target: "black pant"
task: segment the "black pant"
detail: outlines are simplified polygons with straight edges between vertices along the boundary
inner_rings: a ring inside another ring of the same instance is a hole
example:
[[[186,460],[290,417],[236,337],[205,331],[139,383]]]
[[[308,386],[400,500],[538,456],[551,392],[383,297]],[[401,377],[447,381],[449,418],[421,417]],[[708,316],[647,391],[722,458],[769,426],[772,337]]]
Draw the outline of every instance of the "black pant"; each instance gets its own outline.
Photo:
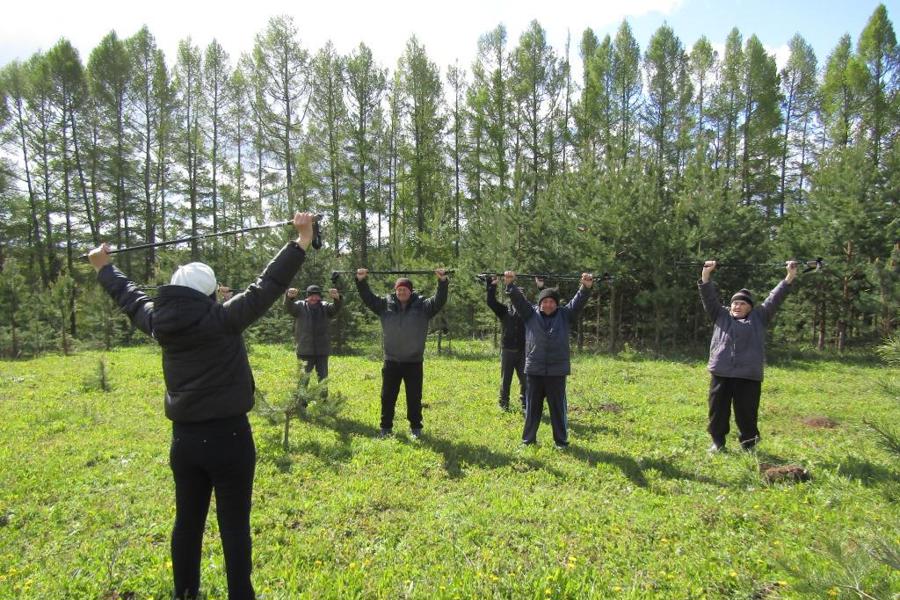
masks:
[[[382,371],[381,410],[381,429],[392,430],[395,411],[395,407],[400,388],[401,381],[404,382],[407,408],[407,416],[411,429],[422,429],[422,410],[423,362],[405,363],[385,360]]]
[[[520,350],[503,348],[501,351],[501,385],[499,395],[499,404],[504,408],[509,408],[510,394],[513,373],[515,372],[519,381],[520,399],[523,410],[526,406],[526,380],[524,371],[525,359],[524,349]]]
[[[298,357],[301,360],[305,361],[304,369],[305,373],[310,373],[315,368],[319,382],[328,377],[328,355],[303,355]]]
[[[752,448],[760,437],[758,427],[758,413],[762,382],[747,379],[720,377],[711,374],[709,394],[708,431],[716,445],[724,445],[730,429],[730,415],[732,402],[734,406],[735,419],[739,432],[739,441],[744,448]]]
[[[250,522],[251,499],[256,457],[254,441],[246,414],[231,418],[194,424],[173,424],[173,436],[170,453],[170,464],[175,481],[176,515],[171,542],[171,551],[176,599],[195,598],[199,592],[202,541],[212,490],[216,495],[217,517],[224,554],[229,600],[251,599],[255,597],[250,578],[252,568]]]
[[[545,376],[527,375],[526,400],[526,415],[522,441],[526,444],[531,444],[536,442],[537,431],[543,414],[543,402],[545,397],[549,408],[554,440],[557,445],[563,446],[568,445],[567,430],[567,415],[566,376]]]

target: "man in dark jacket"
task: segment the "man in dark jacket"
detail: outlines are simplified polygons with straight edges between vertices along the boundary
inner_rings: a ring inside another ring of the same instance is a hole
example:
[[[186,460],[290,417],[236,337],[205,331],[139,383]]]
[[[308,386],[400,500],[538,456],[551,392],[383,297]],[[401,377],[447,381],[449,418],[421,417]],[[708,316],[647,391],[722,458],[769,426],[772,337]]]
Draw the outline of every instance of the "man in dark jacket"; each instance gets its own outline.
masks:
[[[514,371],[519,382],[521,408],[524,413],[526,406],[526,379],[524,370],[525,362],[525,328],[524,321],[512,304],[502,304],[498,302],[496,296],[497,278],[493,277],[488,280],[486,285],[487,291],[486,301],[501,323],[501,383],[498,402],[501,409],[505,411],[509,410],[510,390]],[[535,283],[540,291],[543,287],[543,279],[535,277]]]
[[[175,599],[194,598],[199,594],[202,539],[212,491],[216,494],[217,516],[224,554],[229,600],[254,598],[251,576],[251,539],[249,522],[256,457],[254,441],[246,413],[252,408],[255,386],[241,332],[263,315],[285,290],[305,260],[305,251],[313,238],[312,215],[298,212],[292,222],[300,237],[286,245],[247,289],[221,304],[215,301],[216,279],[211,267],[195,262],[181,267],[172,276],[171,285],[159,287],[157,298],[151,299],[109,262],[109,246],[105,244],[91,251],[88,258],[98,274],[98,281],[140,330],[153,337],[161,345],[163,372],[166,386],[165,414],[173,423],[170,463],[175,483],[176,515],[171,544]]]
[[[568,447],[567,418],[566,378],[570,372],[569,334],[572,323],[588,301],[594,277],[588,273],[582,273],[579,290],[567,305],[559,307],[560,297],[558,291],[552,287],[542,290],[538,297],[538,306],[532,306],[517,287],[513,285],[516,273],[508,271],[503,274],[507,293],[516,309],[524,320],[526,331],[526,357],[525,372],[527,377],[526,396],[526,416],[522,439],[524,445],[536,444],[536,435],[543,412],[543,404],[545,397],[549,408],[555,445],[559,448]]]
[[[384,362],[382,370],[381,411],[381,437],[389,436],[392,432],[395,407],[401,382],[405,385],[407,412],[412,437],[417,439],[421,436],[423,424],[422,411],[423,360],[429,320],[437,314],[446,302],[448,294],[448,278],[444,269],[435,270],[438,280],[438,287],[434,296],[424,299],[413,291],[412,282],[407,278],[396,279],[393,294],[379,298],[372,292],[367,281],[368,269],[362,268],[357,270],[357,289],[363,303],[380,318],[383,335]]]
[[[742,289],[732,296],[729,308],[720,305],[716,288],[710,277],[717,265],[716,261],[705,261],[698,286],[704,308],[714,324],[710,347],[708,367],[711,377],[708,404],[708,431],[712,438],[711,453],[724,450],[729,429],[731,406],[733,402],[741,447],[746,450],[752,450],[760,437],[758,426],[758,414],[765,357],[765,339],[767,327],[789,291],[797,273],[798,262],[787,262],[787,276],[771,292],[762,304],[755,308],[750,290]]]
[[[299,292],[296,288],[288,289],[285,296],[285,308],[288,314],[294,317],[294,335],[297,358],[305,361],[304,372],[309,373],[315,368],[319,382],[328,377],[328,358],[331,351],[329,325],[329,320],[335,316],[341,308],[342,302],[340,294],[335,287],[328,291],[333,302],[325,302],[321,301],[322,289],[317,285],[311,285],[307,287],[305,300],[296,300]]]

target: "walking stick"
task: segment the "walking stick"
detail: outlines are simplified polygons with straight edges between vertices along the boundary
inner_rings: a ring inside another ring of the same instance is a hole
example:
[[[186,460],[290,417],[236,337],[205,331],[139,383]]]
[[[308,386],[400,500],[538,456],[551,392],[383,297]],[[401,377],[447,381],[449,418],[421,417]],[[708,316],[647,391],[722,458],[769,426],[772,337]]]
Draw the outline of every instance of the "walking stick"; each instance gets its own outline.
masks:
[[[146,243],[128,247],[110,250],[107,254],[115,254],[145,249],[162,247],[180,244],[196,240],[232,235],[274,228],[293,224],[293,220],[282,221],[250,227],[185,237],[173,240],[169,240],[160,242]],[[312,247],[318,250],[322,247],[321,231],[319,223],[322,215],[315,215],[313,221],[313,239],[311,243]],[[88,254],[83,254],[78,258],[83,259],[88,258]]]
[[[800,273],[806,273],[815,271],[819,271],[825,266],[825,262],[821,256],[814,259],[795,259],[781,263],[760,263],[720,262],[716,261],[716,267],[737,268],[749,268],[753,269],[760,268],[784,268],[788,262],[795,262],[801,265],[805,265],[804,270]],[[676,261],[674,266],[682,267],[702,268],[705,263],[696,261]]]

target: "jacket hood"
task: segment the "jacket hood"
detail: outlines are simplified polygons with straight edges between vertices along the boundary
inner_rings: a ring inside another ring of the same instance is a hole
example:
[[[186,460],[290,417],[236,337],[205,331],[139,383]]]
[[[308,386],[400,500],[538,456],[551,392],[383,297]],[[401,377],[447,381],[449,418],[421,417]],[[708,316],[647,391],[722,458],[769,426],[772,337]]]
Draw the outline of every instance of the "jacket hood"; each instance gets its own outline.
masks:
[[[211,298],[196,290],[184,286],[174,285],[167,285],[158,288],[158,295],[154,302],[153,329],[155,334],[176,334],[187,330],[198,323],[209,313],[211,306],[216,304]]]

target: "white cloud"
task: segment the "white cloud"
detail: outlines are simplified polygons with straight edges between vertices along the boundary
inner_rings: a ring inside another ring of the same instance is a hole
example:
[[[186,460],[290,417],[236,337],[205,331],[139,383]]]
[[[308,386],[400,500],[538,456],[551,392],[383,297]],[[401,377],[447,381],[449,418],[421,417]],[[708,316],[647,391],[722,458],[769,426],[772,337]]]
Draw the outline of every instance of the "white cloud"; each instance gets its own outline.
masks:
[[[450,3],[433,3],[409,0],[378,2],[359,0],[317,1],[259,0],[230,8],[228,3],[214,3],[207,0],[161,0],[151,3],[103,0],[84,3],[55,0],[40,2],[32,1],[9,3],[0,24],[0,65],[16,58],[25,59],[37,50],[48,50],[60,37],[67,37],[79,50],[85,63],[90,52],[110,30],[115,29],[119,37],[128,37],[146,24],[171,63],[179,41],[188,37],[202,48],[216,38],[234,60],[252,47],[255,35],[262,31],[271,16],[286,14],[294,17],[303,46],[315,52],[331,38],[339,52],[346,53],[363,41],[371,47],[376,57],[384,66],[393,67],[411,35],[415,34],[424,45],[432,60],[443,68],[457,59],[466,69],[475,55],[478,37],[504,22],[512,46],[531,20],[537,19],[547,32],[548,39],[561,53],[568,31],[572,37],[572,55],[577,55],[577,43],[584,28],[602,29],[627,18],[655,12],[666,15],[677,9],[683,0],[636,0],[628,3],[612,2],[548,2],[544,0],[460,0]]]

